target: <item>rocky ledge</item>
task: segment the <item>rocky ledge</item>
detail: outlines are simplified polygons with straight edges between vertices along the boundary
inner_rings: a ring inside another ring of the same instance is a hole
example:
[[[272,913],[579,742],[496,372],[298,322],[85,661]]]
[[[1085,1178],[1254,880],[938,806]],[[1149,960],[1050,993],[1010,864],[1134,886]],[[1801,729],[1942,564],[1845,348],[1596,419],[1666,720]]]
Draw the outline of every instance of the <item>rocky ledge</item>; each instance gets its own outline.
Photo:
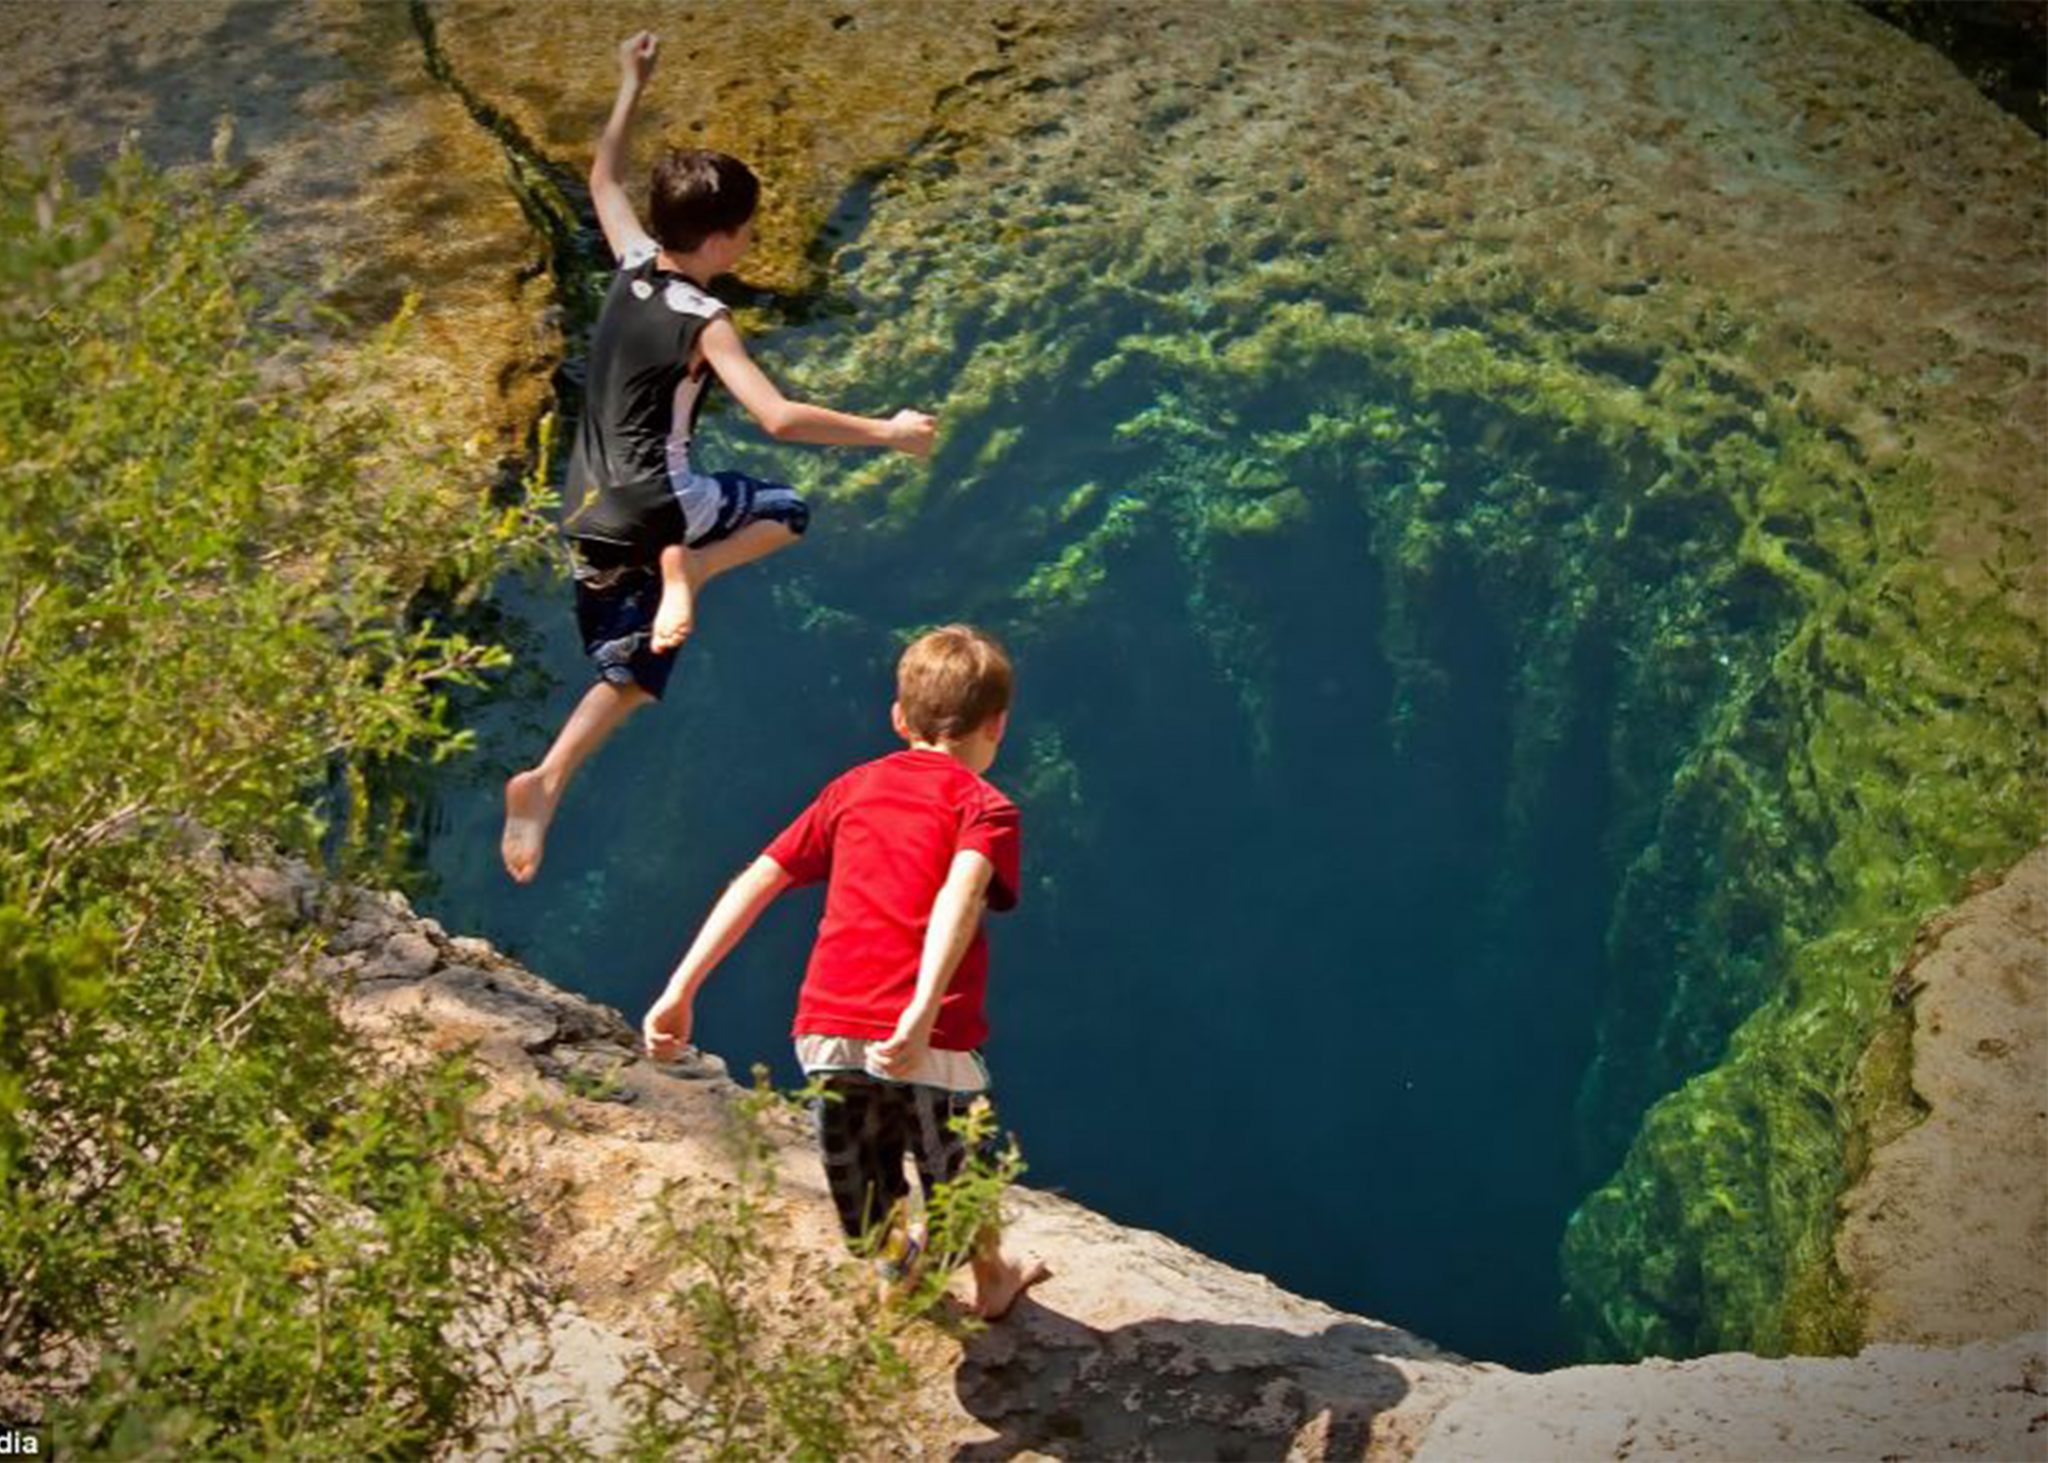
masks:
[[[1844,1198],[1836,1246],[1842,1269],[1864,1298],[1866,1336],[1871,1340],[1950,1345],[2018,1333],[2048,1322],[2048,846],[2036,849],[2000,879],[1925,925],[1893,983],[1893,1001],[1911,1013],[1910,1109],[1879,1140],[1861,1179]]]
[[[933,1331],[904,1449],[908,1456],[1143,1458],[2029,1457],[2048,1456],[2048,1336],[2038,1332],[1971,1346],[1874,1346],[1856,1358],[1773,1360],[1741,1355],[1527,1374],[1457,1356],[1392,1325],[1339,1311],[1050,1193],[1018,1187],[1009,1200],[1013,1235],[1056,1272],[1010,1319],[960,1342]],[[600,1449],[623,1420],[613,1389],[639,1357],[676,1348],[673,1278],[645,1230],[650,1205],[673,1184],[714,1191],[734,1180],[725,1122],[739,1089],[715,1056],[659,1066],[641,1057],[634,1029],[619,1012],[561,990],[478,939],[448,933],[396,894],[331,887],[302,864],[233,871],[263,915],[320,933],[310,973],[332,984],[348,1022],[381,1048],[469,1052],[486,1088],[478,1103],[508,1184],[532,1220],[534,1270],[547,1278],[549,1319],[516,1341],[529,1403],[573,1425]],[[769,1125],[781,1162],[778,1278],[793,1303],[817,1292],[839,1249],[830,1207],[800,1123]]]

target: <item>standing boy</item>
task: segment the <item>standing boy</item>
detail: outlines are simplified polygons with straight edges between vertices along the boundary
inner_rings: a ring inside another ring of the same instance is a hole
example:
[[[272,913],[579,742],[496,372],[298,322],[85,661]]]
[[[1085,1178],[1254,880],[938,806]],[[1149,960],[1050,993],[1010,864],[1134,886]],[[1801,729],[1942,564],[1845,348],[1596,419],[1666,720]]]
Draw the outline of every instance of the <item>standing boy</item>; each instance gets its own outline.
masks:
[[[693,629],[696,592],[707,580],[791,544],[807,528],[808,507],[790,488],[731,472],[703,474],[690,461],[691,438],[706,388],[714,375],[777,440],[893,448],[920,457],[931,450],[935,422],[922,412],[903,410],[886,419],[860,417],[787,399],[750,359],[724,305],[707,292],[708,282],[736,266],[751,244],[759,182],[743,162],[717,152],[672,149],[653,169],[650,193],[651,234],[642,228],[620,180],[631,119],[659,47],[654,35],[643,31],[620,44],[620,90],[596,151],[588,183],[599,222],[618,263],[591,340],[585,406],[564,486],[564,530],[572,544],[579,630],[599,677],[571,714],[540,764],[507,780],[501,853],[508,873],[520,883],[534,878],[558,801],[578,767],[632,711],[661,697],[680,645]]]
[[[903,1158],[913,1156],[926,1194],[958,1173],[967,1155],[951,1124],[989,1085],[978,1051],[987,1034],[984,1000],[988,961],[981,913],[1015,906],[1019,875],[1019,818],[1014,803],[983,779],[1006,730],[1012,675],[1008,659],[994,639],[971,627],[953,624],[920,636],[900,657],[892,724],[909,747],[843,773],[738,877],[717,902],[643,1026],[654,1059],[672,1060],[689,1040],[696,992],[769,903],[790,886],[828,881],[825,909],[801,989],[793,1028],[800,1065],[825,1089],[815,1111],[827,1179],[846,1240],[860,1246],[899,1222],[908,1191]],[[1048,1271],[1005,1255],[992,1225],[971,1256],[977,1314],[998,1319]]]

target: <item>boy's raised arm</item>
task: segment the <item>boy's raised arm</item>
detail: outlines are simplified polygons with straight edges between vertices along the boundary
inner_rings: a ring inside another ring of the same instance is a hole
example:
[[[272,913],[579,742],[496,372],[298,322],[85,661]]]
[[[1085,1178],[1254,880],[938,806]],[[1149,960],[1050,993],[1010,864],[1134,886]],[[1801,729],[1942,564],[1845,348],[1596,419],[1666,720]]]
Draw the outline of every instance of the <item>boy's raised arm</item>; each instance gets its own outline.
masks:
[[[621,42],[618,51],[622,76],[614,105],[598,143],[589,176],[590,193],[599,222],[616,259],[624,259],[630,251],[651,246],[653,242],[639,222],[621,180],[625,165],[627,136],[640,93],[653,68],[659,43],[653,32],[641,31]]]
[[[753,361],[731,321],[721,316],[706,326],[699,337],[700,349],[722,383],[772,438],[813,444],[885,447],[923,458],[930,452],[935,432],[935,420],[926,413],[904,408],[888,418],[868,418],[788,399]]]
[[[762,910],[795,881],[772,857],[759,856],[719,897],[659,999],[643,1019],[643,1034],[650,1057],[657,1061],[675,1060],[690,1040],[694,997],[710,974],[750,929]]]
[[[995,867],[988,857],[977,850],[965,849],[955,853],[944,884],[935,898],[926,931],[915,992],[892,1034],[876,1052],[875,1061],[885,1075],[895,1076],[909,1073],[927,1050],[942,997],[978,927]]]

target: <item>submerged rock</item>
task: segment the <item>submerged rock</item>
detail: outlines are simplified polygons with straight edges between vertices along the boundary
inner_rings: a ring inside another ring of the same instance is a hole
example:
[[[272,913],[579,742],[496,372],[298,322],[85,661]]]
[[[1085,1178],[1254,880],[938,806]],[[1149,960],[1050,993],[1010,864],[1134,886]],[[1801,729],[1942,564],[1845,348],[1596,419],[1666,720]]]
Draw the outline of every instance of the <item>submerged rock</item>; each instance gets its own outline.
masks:
[[[305,0],[253,5],[220,0],[9,10],[0,14],[0,74],[7,78],[7,141],[19,153],[61,146],[78,174],[93,173],[127,137],[159,164],[205,162],[223,125],[232,131],[224,157],[241,181],[237,195],[260,217],[259,262],[277,295],[303,292],[295,311],[306,330],[354,349],[417,293],[419,316],[404,349],[383,361],[384,389],[441,442],[460,448],[479,482],[521,451],[546,400],[561,340],[545,321],[554,290],[541,265],[544,253],[506,182],[502,151],[422,65],[419,39],[406,7]],[[314,314],[315,304],[342,310],[346,323]]]

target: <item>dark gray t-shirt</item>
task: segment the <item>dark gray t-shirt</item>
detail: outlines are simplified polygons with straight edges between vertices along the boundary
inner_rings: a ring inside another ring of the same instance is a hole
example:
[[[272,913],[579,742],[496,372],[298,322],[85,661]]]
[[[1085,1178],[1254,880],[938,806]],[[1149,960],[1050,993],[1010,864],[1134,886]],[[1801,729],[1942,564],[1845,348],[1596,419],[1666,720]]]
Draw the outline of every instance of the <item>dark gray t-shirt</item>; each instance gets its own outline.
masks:
[[[687,524],[676,489],[690,478],[688,447],[705,391],[713,377],[707,363],[691,374],[689,359],[701,330],[727,308],[683,275],[659,268],[652,244],[630,249],[616,270],[591,338],[584,406],[563,490],[563,528],[571,538],[627,548],[635,558],[652,558],[665,544],[685,542]]]

